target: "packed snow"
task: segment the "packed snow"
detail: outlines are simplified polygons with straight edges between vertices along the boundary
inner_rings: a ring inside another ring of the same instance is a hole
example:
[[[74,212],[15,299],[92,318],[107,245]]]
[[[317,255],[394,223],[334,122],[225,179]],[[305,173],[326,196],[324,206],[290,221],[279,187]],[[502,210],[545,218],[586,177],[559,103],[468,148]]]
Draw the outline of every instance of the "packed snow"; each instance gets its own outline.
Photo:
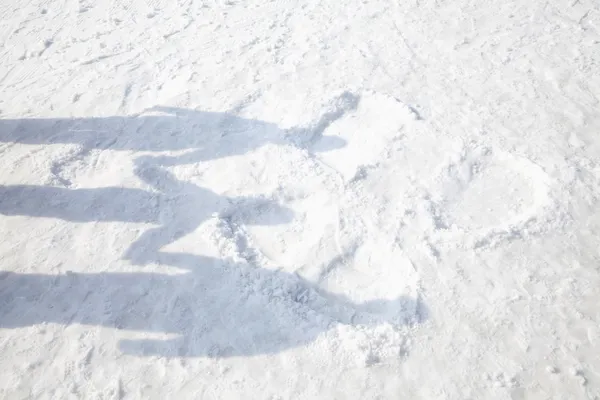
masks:
[[[0,8],[0,397],[6,399],[547,399],[600,399],[600,3],[596,0],[453,0],[336,0],[168,0],[2,0]]]

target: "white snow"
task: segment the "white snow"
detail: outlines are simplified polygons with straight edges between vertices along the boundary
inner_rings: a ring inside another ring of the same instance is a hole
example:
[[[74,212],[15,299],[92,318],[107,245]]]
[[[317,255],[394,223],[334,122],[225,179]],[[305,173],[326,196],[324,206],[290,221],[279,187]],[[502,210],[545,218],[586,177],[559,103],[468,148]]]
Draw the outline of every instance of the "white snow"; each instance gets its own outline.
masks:
[[[597,0],[495,0],[325,1],[117,0],[113,1],[5,0],[0,3],[0,389],[0,398],[231,399],[592,399],[600,397],[600,5]]]

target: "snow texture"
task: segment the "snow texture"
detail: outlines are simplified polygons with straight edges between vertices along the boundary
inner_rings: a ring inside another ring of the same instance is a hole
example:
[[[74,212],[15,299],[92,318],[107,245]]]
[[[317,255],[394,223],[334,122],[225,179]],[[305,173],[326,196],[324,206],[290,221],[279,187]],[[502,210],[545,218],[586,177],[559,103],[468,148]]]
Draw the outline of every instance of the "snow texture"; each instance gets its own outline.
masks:
[[[594,0],[495,0],[325,1],[117,0],[113,1],[5,0],[0,3],[0,311],[0,398],[12,399],[511,399],[599,399],[600,393],[600,4]]]

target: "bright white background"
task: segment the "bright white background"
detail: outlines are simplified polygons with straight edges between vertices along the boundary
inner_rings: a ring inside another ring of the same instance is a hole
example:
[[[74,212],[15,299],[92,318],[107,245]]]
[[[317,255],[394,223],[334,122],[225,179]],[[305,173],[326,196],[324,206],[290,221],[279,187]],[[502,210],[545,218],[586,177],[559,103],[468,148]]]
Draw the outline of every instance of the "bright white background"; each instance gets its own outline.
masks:
[[[390,1],[386,0],[163,1],[3,0],[0,5],[0,385],[1,398],[392,399],[591,399],[600,397],[600,7],[595,0]]]

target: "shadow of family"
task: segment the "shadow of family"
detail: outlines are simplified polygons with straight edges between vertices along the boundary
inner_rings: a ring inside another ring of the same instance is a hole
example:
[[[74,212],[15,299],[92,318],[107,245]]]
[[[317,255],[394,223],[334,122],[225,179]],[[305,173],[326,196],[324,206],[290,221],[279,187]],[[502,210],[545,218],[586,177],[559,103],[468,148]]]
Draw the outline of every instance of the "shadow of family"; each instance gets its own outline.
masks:
[[[81,153],[96,150],[147,152],[178,152],[138,157],[134,161],[136,176],[153,190],[116,187],[73,189],[68,186],[0,185],[0,215],[54,218],[76,223],[113,221],[154,224],[131,245],[122,257],[137,265],[156,263],[180,268],[183,273],[71,273],[58,275],[26,274],[5,271],[0,274],[0,328],[14,328],[46,323],[95,325],[151,333],[174,334],[176,338],[124,340],[119,344],[122,352],[143,356],[188,357],[197,356],[222,357],[272,353],[309,343],[334,324],[403,324],[419,322],[427,313],[418,299],[373,300],[357,303],[342,295],[330,293],[294,274],[192,254],[163,251],[165,246],[192,232],[214,214],[243,216],[241,223],[267,225],[288,223],[294,218],[291,210],[267,197],[225,197],[190,182],[179,180],[168,170],[169,166],[206,161],[245,153],[268,143],[295,147],[308,152],[332,150],[344,146],[342,138],[323,135],[329,125],[357,106],[359,97],[345,92],[334,102],[334,106],[308,127],[281,130],[274,124],[241,118],[229,114],[167,108],[154,109],[157,114],[126,117],[0,120],[0,142],[43,145],[75,144]]]

